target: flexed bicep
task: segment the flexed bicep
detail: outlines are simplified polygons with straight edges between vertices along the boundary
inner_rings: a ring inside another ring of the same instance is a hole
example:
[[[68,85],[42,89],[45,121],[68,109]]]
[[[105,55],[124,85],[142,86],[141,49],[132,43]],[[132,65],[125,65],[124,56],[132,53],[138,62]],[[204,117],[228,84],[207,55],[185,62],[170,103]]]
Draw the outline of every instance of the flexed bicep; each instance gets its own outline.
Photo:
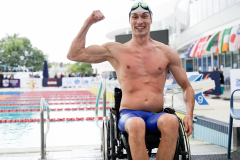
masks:
[[[104,45],[101,46],[97,45],[92,45],[79,51],[72,60],[81,62],[92,63],[98,63],[102,62],[107,61],[112,57],[110,52],[106,46]]]
[[[107,61],[109,56],[110,56],[110,53],[106,46],[107,45],[98,46],[100,45],[94,45],[87,47],[85,47],[86,37],[86,35],[89,29],[93,24],[102,20],[105,19],[105,18],[101,11],[97,10],[98,11],[93,11],[91,15],[87,18],[78,34],[74,39],[71,45],[68,53],[67,56],[68,59],[74,61],[91,63],[96,62],[100,62]]]

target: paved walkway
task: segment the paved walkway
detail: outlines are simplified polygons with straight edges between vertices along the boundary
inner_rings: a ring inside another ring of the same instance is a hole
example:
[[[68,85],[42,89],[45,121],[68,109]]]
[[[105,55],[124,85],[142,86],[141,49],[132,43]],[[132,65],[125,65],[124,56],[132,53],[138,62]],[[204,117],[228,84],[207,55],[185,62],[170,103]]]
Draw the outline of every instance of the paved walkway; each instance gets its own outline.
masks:
[[[213,119],[228,123],[229,123],[230,109],[230,100],[231,94],[230,89],[229,91],[225,91],[223,95],[221,95],[219,99],[215,99],[215,97],[217,96],[213,95],[206,96],[207,101],[209,104],[209,109],[195,109],[194,111],[194,115],[197,116],[204,116]],[[178,110],[186,111],[186,108],[182,107],[182,103],[181,102],[176,95],[175,97],[174,95],[174,108]],[[240,97],[234,97],[234,108],[240,109]],[[235,125],[239,125],[240,127],[240,121],[238,121],[234,120],[233,123]],[[166,99],[166,104],[171,105],[171,103],[170,99]],[[167,94],[168,97],[172,96],[170,95],[172,94]],[[197,103],[196,100],[195,103]]]
[[[102,160],[100,148],[100,144],[96,146],[80,146],[58,147],[47,147],[47,159],[50,160]],[[206,97],[210,105],[214,109],[208,110],[195,110],[194,113],[196,115],[201,115],[228,123],[229,119],[230,109],[230,101],[225,99],[230,99],[230,91],[225,91],[221,99],[212,99],[213,96]],[[16,149],[0,149],[0,160],[36,160],[40,158],[40,148],[20,148]],[[190,138],[190,143],[192,155],[198,155],[221,154],[227,154],[227,148],[215,145],[196,139]],[[235,97],[234,104],[236,108],[240,108],[240,97]],[[73,90],[73,88],[68,89],[56,88],[51,88],[50,90],[69,90]],[[234,125],[240,125],[240,121],[234,121]],[[180,102],[175,98],[174,100],[176,104]],[[42,88],[41,90],[49,90],[48,88]],[[16,89],[12,89],[11,91],[16,91]],[[76,88],[77,91],[81,88]],[[9,89],[5,91],[9,91]],[[0,90],[3,91],[5,90]]]
[[[93,146],[80,146],[58,147],[47,147],[47,159],[50,160],[102,160],[100,145],[97,145]],[[22,149],[7,149],[1,150],[0,155],[0,159],[3,160],[36,160],[40,158],[40,148],[24,148]],[[227,152],[227,148],[226,148],[208,143],[197,139],[191,138],[190,137],[190,141],[191,151],[192,155],[198,155],[219,154],[226,154]],[[156,148],[153,152],[153,153],[157,151]],[[154,160],[154,157],[150,159]]]

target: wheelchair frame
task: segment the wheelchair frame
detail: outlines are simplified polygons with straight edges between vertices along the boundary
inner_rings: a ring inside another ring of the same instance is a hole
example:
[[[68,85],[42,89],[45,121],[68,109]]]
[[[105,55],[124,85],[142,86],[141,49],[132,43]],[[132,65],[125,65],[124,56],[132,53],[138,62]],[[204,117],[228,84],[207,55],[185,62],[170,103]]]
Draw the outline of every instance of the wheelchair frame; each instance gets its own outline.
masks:
[[[103,119],[102,134],[102,145],[101,147],[103,156],[103,160],[116,160],[116,158],[120,159],[127,158],[128,160],[132,160],[130,149],[130,147],[128,143],[128,134],[125,132],[121,132],[118,128],[118,119],[120,104],[122,96],[122,94],[121,89],[117,88],[115,88],[114,93],[115,103],[115,107],[110,109],[110,114],[109,112],[108,120],[105,116]],[[179,133],[177,141],[176,150],[174,157],[174,160],[191,160],[190,144],[189,143],[188,138],[185,131],[182,119],[178,116],[175,113],[174,109],[170,108],[165,108],[164,111],[165,112],[176,115],[178,117],[179,123]],[[147,148],[149,157],[153,158],[157,155],[152,154],[152,149],[157,148],[159,144],[161,139],[161,135],[145,135],[146,147]],[[126,153],[124,151],[125,149]]]

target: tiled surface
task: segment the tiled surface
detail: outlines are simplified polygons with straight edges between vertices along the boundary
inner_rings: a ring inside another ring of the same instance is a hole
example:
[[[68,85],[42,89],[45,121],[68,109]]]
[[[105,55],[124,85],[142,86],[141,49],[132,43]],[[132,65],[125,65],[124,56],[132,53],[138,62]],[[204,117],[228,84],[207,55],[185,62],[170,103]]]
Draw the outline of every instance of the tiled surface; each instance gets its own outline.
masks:
[[[77,148],[60,151],[56,149],[52,149],[48,152],[47,153],[47,159],[50,160],[102,160],[101,156],[101,152],[99,149],[91,148],[84,149],[84,147],[80,149]],[[214,109],[212,110],[196,110],[195,109],[194,114],[201,115],[211,118],[227,122],[229,121],[230,103],[229,99],[228,101],[220,99],[211,99],[211,97],[207,97],[207,100],[212,107],[213,105]],[[190,142],[192,155],[215,154],[226,154],[227,150],[227,148],[222,147],[205,142],[194,139],[191,139]],[[36,160],[40,159],[40,152],[34,151],[34,153],[29,153],[25,152],[21,152],[16,154],[11,153],[5,154],[8,152],[4,153],[0,153],[0,160]],[[230,97],[230,92],[225,92],[225,94],[221,97]],[[236,100],[236,108],[240,107],[240,100]],[[240,125],[240,121],[234,121],[234,124],[239,125]]]
[[[101,151],[99,150],[91,150],[81,149],[79,150],[66,151],[56,152],[48,152],[47,155],[47,160],[102,160],[101,155]],[[37,160],[41,158],[40,153],[20,153],[18,154],[0,154],[0,159],[3,160]]]
[[[91,148],[87,149],[75,149],[74,147],[74,149],[66,151],[53,151],[47,152],[47,159],[50,160],[102,160],[101,153],[102,152],[98,149]],[[227,148],[222,147],[198,140],[199,139],[190,138],[190,142],[191,150],[192,155],[199,155],[218,154],[226,154],[227,152]],[[40,157],[40,153],[30,153],[22,152],[24,153],[12,154],[0,154],[0,160],[38,160]],[[151,158],[151,160],[154,160],[154,158]],[[152,151],[155,152],[156,150]]]
[[[222,99],[222,98],[231,96],[231,92],[230,91],[226,91],[221,97],[220,99],[214,99],[211,97],[215,97],[214,95],[210,95],[206,97],[206,99],[209,104],[209,109],[195,109],[194,111],[194,115],[199,116],[205,116],[205,117],[217,120],[224,122],[229,123],[230,109],[230,100],[226,100]],[[175,109],[179,110],[186,111],[186,108],[180,107],[182,104],[180,100],[179,100],[177,96],[174,96],[174,105]],[[240,109],[240,97],[235,97],[234,102],[234,108],[239,109]],[[233,124],[236,125],[240,126],[240,121],[238,120],[233,120]],[[167,98],[165,103],[171,105],[171,100]],[[166,96],[171,96],[171,94],[167,94]],[[196,100],[195,103],[197,103]]]

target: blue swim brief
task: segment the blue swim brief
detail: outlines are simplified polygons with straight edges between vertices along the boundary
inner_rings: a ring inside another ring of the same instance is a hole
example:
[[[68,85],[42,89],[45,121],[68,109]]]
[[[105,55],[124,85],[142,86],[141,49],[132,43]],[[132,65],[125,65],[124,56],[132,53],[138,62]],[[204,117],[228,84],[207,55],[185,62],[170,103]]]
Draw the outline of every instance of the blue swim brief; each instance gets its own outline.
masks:
[[[146,133],[149,134],[160,134],[160,132],[157,126],[157,121],[159,117],[163,114],[165,114],[165,112],[155,113],[143,111],[138,111],[132,110],[125,109],[121,110],[118,119],[119,117],[118,123],[118,127],[120,131],[125,132],[126,132],[125,128],[125,124],[128,119],[132,117],[140,117],[145,121],[146,125]]]

